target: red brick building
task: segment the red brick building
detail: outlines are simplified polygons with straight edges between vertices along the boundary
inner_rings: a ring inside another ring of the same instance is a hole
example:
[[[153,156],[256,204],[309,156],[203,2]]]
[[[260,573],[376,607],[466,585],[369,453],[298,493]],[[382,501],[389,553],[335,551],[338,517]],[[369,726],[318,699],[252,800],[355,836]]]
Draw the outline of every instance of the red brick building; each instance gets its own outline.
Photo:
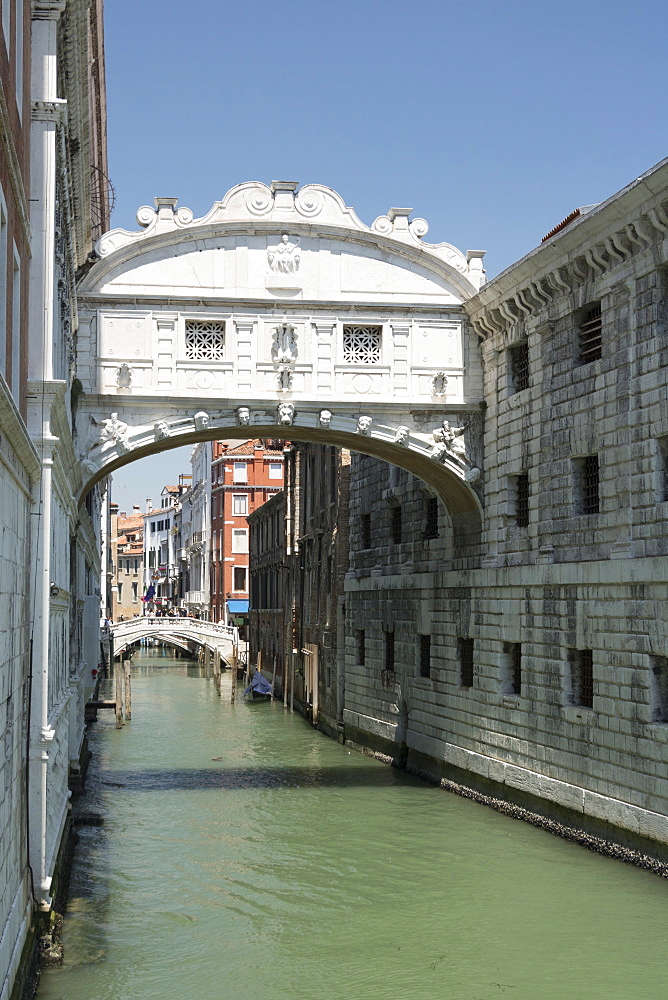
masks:
[[[249,537],[248,516],[283,488],[284,474],[283,442],[250,440],[233,447],[222,441],[214,441],[211,474],[211,548],[210,571],[211,621],[239,624],[243,629],[247,622],[249,595]]]

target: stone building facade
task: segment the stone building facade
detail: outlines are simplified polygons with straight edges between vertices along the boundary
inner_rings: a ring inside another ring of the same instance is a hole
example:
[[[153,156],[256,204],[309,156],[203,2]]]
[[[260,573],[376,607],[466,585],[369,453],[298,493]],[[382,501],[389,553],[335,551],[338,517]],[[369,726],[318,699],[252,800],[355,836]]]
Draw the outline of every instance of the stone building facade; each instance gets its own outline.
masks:
[[[111,596],[112,600],[111,617],[114,622],[124,619],[128,619],[143,613],[142,601],[144,577],[144,517],[138,505],[134,505],[132,515],[118,512],[118,505],[111,503],[109,543],[111,558]]]
[[[479,540],[469,537],[469,557],[462,562],[448,513],[420,483],[367,457],[353,460],[351,483],[351,569],[346,585],[346,736],[407,761],[410,766],[472,786],[665,856],[668,850],[668,627],[666,611],[668,568],[668,407],[666,403],[668,344],[668,162],[663,162],[606,202],[577,213],[532,252],[464,303],[480,342],[486,408],[482,459],[485,515]]]
[[[103,481],[87,490],[73,444],[74,414],[81,397],[74,366],[74,340],[78,324],[74,273],[85,266],[94,241],[109,225],[109,190],[106,174],[105,98],[101,2],[85,3],[81,0],[7,0],[0,11],[0,485],[3,530],[0,548],[0,692],[7,709],[2,721],[4,793],[0,813],[0,998],[19,992],[38,934],[43,933],[59,890],[60,859],[69,829],[69,789],[78,785],[85,760],[84,703],[94,686],[99,654],[100,582],[99,512],[104,488]]]

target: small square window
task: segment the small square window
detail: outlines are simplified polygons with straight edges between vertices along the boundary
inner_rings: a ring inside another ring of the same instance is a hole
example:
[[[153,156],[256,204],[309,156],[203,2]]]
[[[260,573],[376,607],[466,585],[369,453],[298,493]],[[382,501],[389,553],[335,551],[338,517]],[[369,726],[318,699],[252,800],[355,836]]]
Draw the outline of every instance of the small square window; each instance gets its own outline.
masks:
[[[420,676],[424,678],[431,678],[431,635],[420,634],[419,639],[420,669]]]
[[[234,553],[248,553],[248,533],[247,529],[232,529],[232,540],[231,551]]]
[[[283,475],[283,464],[279,462],[269,462],[269,479],[282,479]]]
[[[510,348],[509,352],[510,360],[510,368],[511,382],[514,392],[519,392],[529,387],[529,350],[527,341]]]
[[[403,528],[402,523],[402,509],[400,505],[391,506],[390,513],[390,531],[391,539],[394,544],[400,544],[402,541]]]
[[[515,478],[515,500],[516,504],[515,517],[517,525],[521,527],[526,527],[529,523],[529,479],[528,474],[522,473]]]
[[[220,360],[224,358],[225,333],[225,322],[186,321],[186,359],[191,360]]]
[[[587,515],[599,513],[600,508],[599,485],[599,461],[597,455],[591,455],[575,461],[575,465],[577,477],[577,500],[579,508],[579,513]]]
[[[375,326],[343,325],[343,359],[345,363],[367,364],[380,363],[381,359],[381,348],[382,326]]]
[[[424,539],[427,540],[437,538],[439,533],[438,514],[438,499],[435,497],[428,497],[425,502],[425,518]]]
[[[474,662],[473,658],[474,650],[474,642],[473,638],[458,638],[458,655],[460,667],[460,685],[465,688],[470,688],[473,686],[474,672]]]
[[[243,483],[247,482],[247,462],[234,462],[233,471],[233,479],[234,483]]]
[[[245,516],[248,512],[248,498],[246,494],[233,495],[233,515]]]
[[[600,302],[589,306],[580,314],[578,346],[579,350],[579,363],[583,365],[600,359],[602,354],[602,314]]]
[[[571,649],[569,653],[570,673],[570,687],[569,698],[570,704],[587,708],[593,708],[593,651],[589,649]]]
[[[246,579],[247,581],[247,571],[246,567],[235,566],[233,569],[233,590],[236,592],[246,592],[247,588]]]

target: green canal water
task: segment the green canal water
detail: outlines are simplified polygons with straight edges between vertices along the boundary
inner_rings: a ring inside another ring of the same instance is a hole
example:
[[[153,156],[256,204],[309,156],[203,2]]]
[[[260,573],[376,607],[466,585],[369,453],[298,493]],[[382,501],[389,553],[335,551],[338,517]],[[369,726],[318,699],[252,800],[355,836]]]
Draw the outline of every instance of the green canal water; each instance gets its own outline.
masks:
[[[276,703],[229,704],[229,686],[221,698],[196,665],[157,655],[133,659],[133,721],[117,732],[109,712],[89,732],[93,755],[86,796],[76,809],[105,814],[104,826],[81,828],[64,931],[65,964],[43,974],[37,1000],[469,1000],[654,1000],[667,996],[668,882],[648,873],[595,854],[437,788],[337,744]]]

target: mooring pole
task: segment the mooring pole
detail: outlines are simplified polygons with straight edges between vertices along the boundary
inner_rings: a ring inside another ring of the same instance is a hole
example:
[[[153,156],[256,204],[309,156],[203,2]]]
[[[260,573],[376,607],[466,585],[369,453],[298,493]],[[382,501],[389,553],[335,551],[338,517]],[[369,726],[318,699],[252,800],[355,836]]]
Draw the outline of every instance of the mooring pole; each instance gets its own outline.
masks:
[[[115,708],[116,728],[119,729],[123,727],[123,694],[122,671],[122,661],[119,656],[114,658],[114,686]]]
[[[129,660],[125,660],[125,690],[124,694],[125,700],[125,720],[130,722],[131,718],[131,665]]]
[[[234,704],[236,699],[237,675],[238,664],[237,651],[236,645],[233,647],[232,662],[231,698],[229,703]]]

